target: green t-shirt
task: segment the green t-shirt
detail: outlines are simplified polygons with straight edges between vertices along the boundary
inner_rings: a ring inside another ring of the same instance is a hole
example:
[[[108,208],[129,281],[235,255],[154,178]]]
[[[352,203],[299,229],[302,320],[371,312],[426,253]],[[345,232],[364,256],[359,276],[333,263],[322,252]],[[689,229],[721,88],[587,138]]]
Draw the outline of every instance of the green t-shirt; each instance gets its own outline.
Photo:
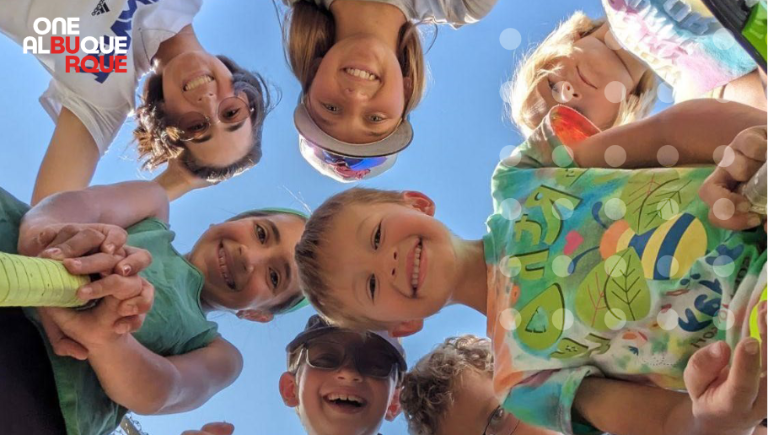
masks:
[[[163,356],[180,355],[206,346],[218,336],[216,324],[207,320],[200,304],[200,295],[204,281],[201,272],[176,251],[171,243],[175,236],[166,224],[156,219],[146,219],[127,229],[129,245],[145,249],[152,253],[152,264],[139,274],[155,286],[154,303],[140,330],[133,334],[137,341],[156,354]],[[68,435],[108,435],[116,429],[127,410],[109,399],[88,362],[55,355],[33,309],[25,309],[25,313],[38,326],[46,346],[53,370],[62,414],[64,418]],[[18,240],[18,230],[21,219],[29,207],[0,188],[0,251],[15,253]]]
[[[492,179],[494,213],[487,222],[489,232],[484,240],[488,277],[488,331],[495,344],[494,384],[504,406],[522,420],[565,433],[591,433],[591,428],[577,426],[571,419],[571,409],[577,389],[585,376],[603,375],[675,389],[684,389],[682,373],[693,352],[718,339],[734,344],[749,331],[747,315],[756,304],[765,286],[765,233],[762,229],[734,232],[714,227],[708,220],[709,208],[698,198],[698,189],[713,167],[632,169],[577,168],[565,147],[598,131],[576,111],[560,106],[553,109],[536,132],[497,167]]]

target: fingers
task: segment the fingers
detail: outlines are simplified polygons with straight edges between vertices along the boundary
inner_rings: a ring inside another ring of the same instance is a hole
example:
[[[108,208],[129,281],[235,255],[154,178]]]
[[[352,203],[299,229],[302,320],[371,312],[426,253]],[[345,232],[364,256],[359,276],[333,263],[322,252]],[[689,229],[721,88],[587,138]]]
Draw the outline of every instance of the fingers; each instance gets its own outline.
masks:
[[[202,431],[210,433],[212,435],[232,435],[235,429],[234,425],[224,422],[217,422],[213,423],[208,423],[202,427]]]
[[[760,162],[766,162],[766,153],[768,146],[766,139],[766,126],[760,126],[744,130],[735,137],[731,147],[738,151],[748,158]]]
[[[734,356],[731,369],[725,386],[729,401],[738,409],[752,409],[758,393],[760,383],[758,380],[760,376],[760,344],[755,338],[747,337],[738,344],[734,352]]]
[[[765,162],[764,147],[761,152],[754,147],[736,147],[734,142],[734,146],[730,147],[724,154],[723,159],[719,162],[718,166],[725,169],[733,180],[740,183],[748,181],[758,170]],[[758,157],[759,161],[744,154],[746,152],[753,156]]]
[[[69,258],[62,261],[66,269],[71,273],[77,275],[85,275],[98,274],[106,271],[110,271],[114,269],[121,259],[121,258],[111,254],[101,253],[97,253],[89,256],[74,258]]]
[[[56,316],[56,309],[46,309],[38,308],[39,317],[44,330],[51,346],[55,354],[61,356],[68,356],[80,360],[84,360],[88,358],[88,353],[87,349],[75,341],[65,335],[54,321],[52,316]]]
[[[717,380],[729,361],[730,349],[725,342],[718,341],[696,351],[691,357],[684,372],[684,379],[687,391],[692,398],[697,399],[702,396],[709,386]]]
[[[146,315],[135,315],[137,316],[120,317],[113,325],[113,331],[118,334],[122,335],[135,332],[141,329],[142,326],[145,319]]]
[[[57,237],[42,254],[41,256],[58,260],[62,260],[68,258],[80,257],[94,250],[100,250],[101,246],[105,239],[105,235],[91,228],[77,229],[76,233],[71,235],[71,237],[67,237],[71,232],[71,226],[64,226]]]
[[[105,237],[101,247],[102,251],[110,254],[115,252],[115,250],[121,248],[127,241],[127,232],[121,228],[113,225],[104,226]]]
[[[114,274],[90,283],[78,289],[77,294],[78,298],[85,301],[110,296],[123,300],[132,298],[141,294],[143,287],[143,279],[137,276],[124,277],[119,275]]]
[[[151,263],[152,259],[151,255],[147,250],[126,246],[124,246],[125,258],[118,262],[114,268],[115,272],[125,276],[134,275],[147,268]]]
[[[142,289],[139,295],[120,302],[117,310],[119,315],[126,316],[142,315],[149,312],[152,306],[154,299],[154,287],[145,280],[142,279]]]
[[[733,191],[738,184],[725,169],[718,167],[713,172],[705,181],[699,190],[699,196],[710,208],[709,219],[713,224],[726,229],[735,230],[742,230],[759,225],[761,220],[757,214],[749,213],[750,204],[746,197]]]

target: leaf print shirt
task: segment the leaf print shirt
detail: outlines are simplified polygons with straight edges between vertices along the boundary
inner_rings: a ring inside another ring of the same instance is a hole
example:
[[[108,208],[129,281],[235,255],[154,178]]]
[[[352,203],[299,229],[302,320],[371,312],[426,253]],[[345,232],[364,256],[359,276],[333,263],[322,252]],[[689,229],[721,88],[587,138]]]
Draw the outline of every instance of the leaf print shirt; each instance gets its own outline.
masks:
[[[698,188],[714,168],[661,168],[630,170],[576,167],[568,147],[577,146],[580,140],[599,132],[585,117],[564,106],[554,107],[531,137],[496,167],[492,180],[494,212],[487,221],[488,233],[484,239],[488,278],[488,333],[493,341],[495,359],[494,388],[505,408],[526,422],[567,433],[601,433],[593,428],[572,422],[571,410],[577,389],[585,376],[597,375],[656,385],[663,388],[683,389],[683,371],[691,354],[712,341],[725,340],[734,345],[748,329],[748,313],[765,287],[765,231],[731,232],[710,225],[707,206],[698,198]]]

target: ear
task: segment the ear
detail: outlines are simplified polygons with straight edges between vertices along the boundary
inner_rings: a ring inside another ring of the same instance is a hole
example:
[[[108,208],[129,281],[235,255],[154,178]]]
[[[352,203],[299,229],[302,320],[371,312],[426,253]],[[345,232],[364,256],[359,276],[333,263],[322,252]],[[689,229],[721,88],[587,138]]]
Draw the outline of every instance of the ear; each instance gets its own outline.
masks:
[[[409,336],[414,334],[420,331],[423,327],[423,320],[419,319],[420,320],[413,320],[402,322],[388,330],[389,334],[393,337],[397,338]]]
[[[296,375],[288,372],[284,372],[279,379],[279,391],[285,405],[294,408],[299,405],[298,389],[296,381]]]
[[[274,318],[273,314],[267,311],[263,310],[241,310],[236,313],[238,318],[261,323],[266,323],[270,322]]]
[[[389,404],[387,410],[385,417],[386,420],[391,422],[401,413],[402,409],[400,401],[400,397],[401,387],[396,387]]]
[[[407,102],[412,99],[413,87],[413,79],[410,77],[404,77],[403,80],[403,86],[405,101]]]
[[[424,194],[420,192],[414,191],[404,191],[402,195],[404,200],[409,206],[422,212],[430,216],[434,216],[435,212],[435,204],[433,200]]]

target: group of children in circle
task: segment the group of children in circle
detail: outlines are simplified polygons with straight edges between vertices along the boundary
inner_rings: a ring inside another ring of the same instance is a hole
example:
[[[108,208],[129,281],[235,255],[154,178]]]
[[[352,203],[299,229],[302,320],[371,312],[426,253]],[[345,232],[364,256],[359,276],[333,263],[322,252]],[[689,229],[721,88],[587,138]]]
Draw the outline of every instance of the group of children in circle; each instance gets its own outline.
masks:
[[[462,433],[547,435],[555,433],[742,434],[762,431],[766,394],[759,356],[765,357],[765,234],[761,219],[735,189],[765,163],[765,80],[756,63],[735,43],[723,48],[723,28],[698,0],[602,0],[607,18],[595,20],[577,11],[520,61],[507,97],[510,117],[527,139],[499,164],[492,177],[493,210],[484,240],[461,240],[433,218],[436,204],[424,194],[355,188],[331,197],[310,216],[295,210],[268,208],[244,212],[207,230],[185,256],[173,250],[168,222],[169,203],[191,190],[217,184],[250,169],[260,161],[262,124],[272,105],[266,80],[228,58],[207,53],[191,27],[202,0],[125,0],[96,15],[90,1],[25,0],[0,16],[0,30],[17,43],[29,34],[33,18],[80,15],[82,32],[97,35],[114,32],[116,23],[130,23],[128,74],[65,74],[57,54],[36,55],[53,79],[40,100],[57,125],[39,172],[30,207],[0,190],[0,251],[62,260],[71,273],[103,276],[77,292],[82,300],[101,299],[90,311],[28,308],[6,315],[21,332],[5,353],[27,354],[30,337],[43,337],[36,357],[50,361],[40,372],[18,367],[24,382],[54,385],[54,401],[37,397],[1,401],[17,433],[103,434],[113,430],[127,410],[151,415],[193,410],[235,381],[242,369],[242,356],[205,317],[212,311],[231,312],[244,319],[265,323],[310,304],[319,312],[287,347],[288,365],[278,384],[281,396],[310,434],[375,433],[404,409],[411,433],[422,435]],[[419,24],[471,25],[491,12],[496,0],[285,0],[285,56],[302,89],[293,116],[302,157],[317,171],[343,183],[373,178],[392,167],[416,135],[407,115],[419,105],[427,81]],[[487,315],[489,340],[472,336],[450,337],[408,371],[400,338],[420,331],[425,318],[456,302]],[[166,168],[154,181],[88,187],[98,162],[131,112],[135,115],[134,137],[143,169]],[[675,105],[650,117],[660,79],[674,89]],[[659,312],[679,313],[679,328],[659,327]],[[726,329],[713,326],[723,307],[735,318]],[[623,205],[620,215],[605,213],[604,204],[618,197]],[[552,257],[567,258],[566,273],[552,274]],[[671,146],[677,151],[672,163],[658,161],[661,148]],[[618,165],[606,156],[607,149],[618,146],[624,151]],[[133,102],[136,85],[146,73],[140,104]],[[719,154],[731,155],[731,164],[713,167]],[[713,273],[713,263],[734,271],[726,277]],[[502,205],[512,200],[520,207],[512,216]],[[715,213],[724,199],[732,205],[729,213]],[[231,429],[213,424],[206,433]],[[621,99],[606,98],[618,88]]]

